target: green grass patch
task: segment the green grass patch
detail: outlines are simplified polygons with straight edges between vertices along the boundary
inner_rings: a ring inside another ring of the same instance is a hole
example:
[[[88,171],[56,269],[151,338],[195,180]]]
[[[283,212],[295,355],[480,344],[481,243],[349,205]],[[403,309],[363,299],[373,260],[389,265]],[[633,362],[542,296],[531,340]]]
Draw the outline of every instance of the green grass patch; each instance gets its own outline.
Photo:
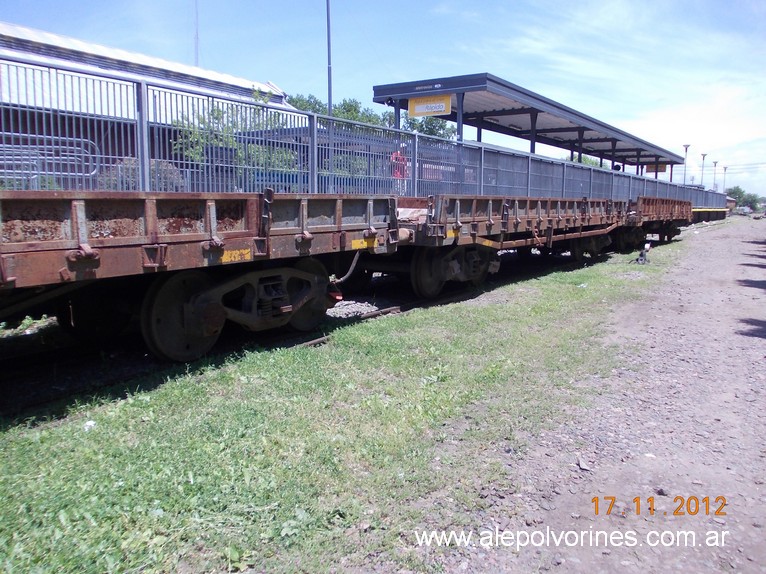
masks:
[[[615,256],[597,265],[558,271],[522,284],[499,287],[473,301],[415,311],[339,328],[325,347],[246,352],[218,367],[199,367],[156,386],[154,379],[126,399],[78,406],[64,420],[11,425],[4,431],[0,448],[0,570],[7,572],[145,572],[226,570],[313,571],[361,565],[370,554],[405,563],[412,557],[391,555],[404,544],[402,535],[424,520],[426,510],[417,505],[433,493],[465,483],[482,454],[450,457],[444,426],[479,405],[487,420],[476,419],[462,430],[462,439],[491,445],[560,421],[568,404],[589,399],[573,381],[611,366],[609,350],[597,341],[611,306],[646,289],[678,255],[676,245],[652,251],[652,265],[630,265],[628,256]],[[479,502],[469,489],[456,489],[466,510]],[[443,472],[433,473],[432,458],[444,448]],[[483,480],[498,478],[503,470],[490,466]]]

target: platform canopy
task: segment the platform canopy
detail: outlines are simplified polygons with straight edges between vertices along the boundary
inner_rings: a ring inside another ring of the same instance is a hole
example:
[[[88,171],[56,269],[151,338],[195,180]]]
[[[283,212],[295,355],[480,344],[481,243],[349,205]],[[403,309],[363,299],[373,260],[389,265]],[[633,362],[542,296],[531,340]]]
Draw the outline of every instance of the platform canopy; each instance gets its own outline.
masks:
[[[540,143],[568,150],[579,157],[584,154],[612,162],[613,166],[622,164],[640,167],[649,166],[648,171],[663,171],[666,165],[683,164],[684,158],[582,113],[488,73],[469,75],[374,86],[374,101],[394,107],[397,111],[405,109],[412,115],[434,115],[457,123],[458,139],[462,140],[463,125],[477,128],[480,141],[482,129],[530,140],[530,153],[535,153],[535,144]]]

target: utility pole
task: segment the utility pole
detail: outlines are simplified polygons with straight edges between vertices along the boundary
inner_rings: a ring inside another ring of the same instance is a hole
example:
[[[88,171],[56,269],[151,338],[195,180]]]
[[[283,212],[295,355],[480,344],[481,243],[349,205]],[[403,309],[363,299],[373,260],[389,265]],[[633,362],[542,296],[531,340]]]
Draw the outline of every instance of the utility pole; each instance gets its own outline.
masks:
[[[717,191],[716,182],[716,170],[718,161],[716,160],[717,161],[713,161],[714,167],[714,183],[713,187],[714,191]]]
[[[194,40],[194,63],[195,67],[199,67],[199,21],[198,0],[194,0],[195,27]]]
[[[330,6],[330,0],[326,0],[327,35],[327,50],[328,72],[328,115],[333,116],[332,93],[332,75],[331,52],[331,29]]]

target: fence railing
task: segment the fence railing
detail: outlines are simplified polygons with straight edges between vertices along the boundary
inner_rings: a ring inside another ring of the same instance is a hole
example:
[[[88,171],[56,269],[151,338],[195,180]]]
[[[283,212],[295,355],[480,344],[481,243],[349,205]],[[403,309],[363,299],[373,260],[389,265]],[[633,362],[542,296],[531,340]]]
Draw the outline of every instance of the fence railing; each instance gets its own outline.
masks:
[[[20,61],[0,60],[0,189],[76,189],[114,191],[260,192],[266,188],[291,193],[387,194],[415,197],[449,194],[634,200],[640,196],[687,200],[700,207],[725,207],[725,195],[695,188],[529,154],[473,142],[457,142],[286,109],[270,107],[255,100],[249,104],[235,98],[134,79],[98,75],[70,69],[33,65]]]

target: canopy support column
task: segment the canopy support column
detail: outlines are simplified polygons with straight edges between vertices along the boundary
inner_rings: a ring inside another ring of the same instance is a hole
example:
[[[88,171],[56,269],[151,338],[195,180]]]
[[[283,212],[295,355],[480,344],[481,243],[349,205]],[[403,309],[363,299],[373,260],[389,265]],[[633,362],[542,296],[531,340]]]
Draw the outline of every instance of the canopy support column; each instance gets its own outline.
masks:
[[[534,154],[536,150],[537,124],[538,112],[533,110],[530,114],[530,122],[531,126],[530,133],[530,153]]]
[[[460,92],[456,94],[457,106],[457,141],[462,142],[463,140],[463,124],[464,106],[465,92]]]

